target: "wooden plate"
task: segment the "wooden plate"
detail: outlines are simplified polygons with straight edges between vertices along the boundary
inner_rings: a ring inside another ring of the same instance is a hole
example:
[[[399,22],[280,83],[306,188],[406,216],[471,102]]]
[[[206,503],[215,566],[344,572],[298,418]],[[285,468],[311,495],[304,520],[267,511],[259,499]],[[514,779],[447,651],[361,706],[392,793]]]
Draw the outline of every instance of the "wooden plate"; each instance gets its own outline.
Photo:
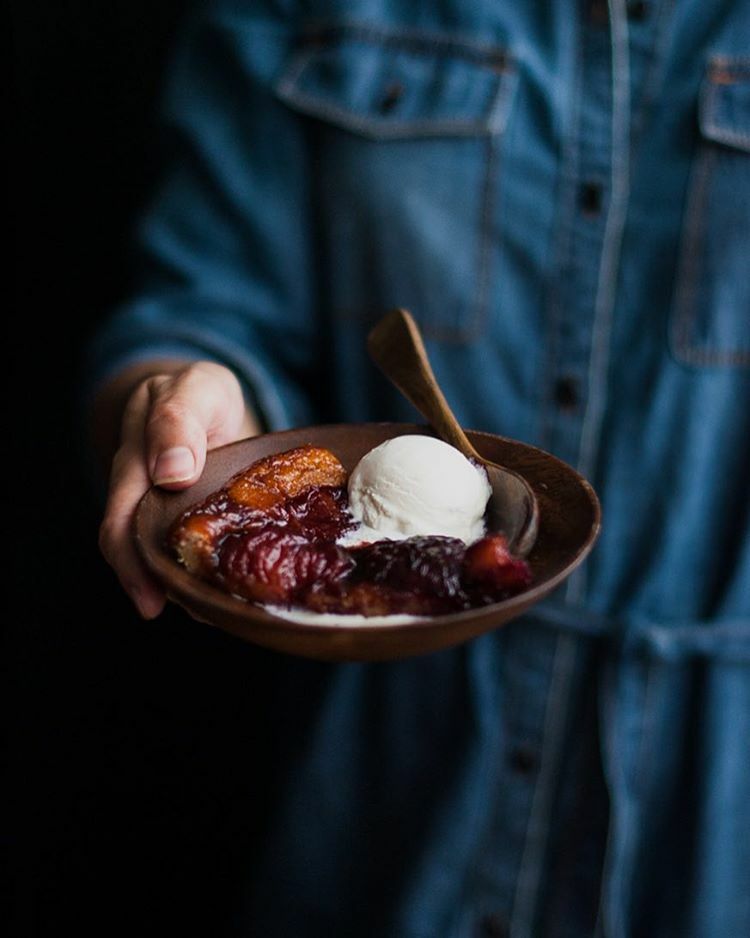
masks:
[[[404,623],[372,624],[304,624],[277,617],[257,606],[234,597],[189,575],[165,547],[165,535],[171,524],[183,511],[223,485],[232,475],[263,456],[309,443],[331,449],[350,472],[364,453],[388,438],[409,433],[431,434],[428,428],[405,424],[375,423],[320,426],[268,434],[231,444],[209,452],[202,479],[184,492],[169,492],[154,487],[143,497],[135,517],[135,538],[147,566],[165,586],[171,600],[181,605],[191,616],[261,646],[296,655],[323,660],[387,660],[431,652],[457,644],[498,627],[515,618],[560,585],[583,560],[595,542],[600,526],[600,504],[590,484],[568,465],[540,449],[488,433],[468,431],[469,439],[483,456],[517,473],[530,485],[538,501],[539,513],[537,538],[527,558],[534,578],[531,587],[509,600],[473,610]],[[508,504],[510,514],[524,518],[523,486],[518,488],[518,505]]]

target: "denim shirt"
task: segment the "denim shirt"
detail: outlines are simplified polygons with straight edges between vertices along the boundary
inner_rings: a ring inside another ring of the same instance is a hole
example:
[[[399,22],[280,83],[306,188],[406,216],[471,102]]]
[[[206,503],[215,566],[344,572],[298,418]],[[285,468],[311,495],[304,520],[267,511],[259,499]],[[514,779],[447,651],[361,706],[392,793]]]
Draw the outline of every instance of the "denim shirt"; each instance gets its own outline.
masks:
[[[367,360],[364,336],[386,308],[406,306],[420,322],[438,379],[463,425],[532,442],[568,461],[592,481],[603,503],[603,534],[588,562],[552,599],[508,627],[449,651],[395,663],[322,665],[281,657],[268,719],[277,723],[276,765],[282,782],[253,869],[233,911],[238,933],[262,936],[461,938],[478,935],[721,938],[750,935],[750,57],[750,6],[746,1],[554,2],[344,0],[210,3],[189,25],[175,57],[164,106],[171,151],[169,170],[138,230],[142,272],[137,294],[103,326],[91,350],[95,382],[134,360],[162,354],[215,359],[235,368],[270,430],[325,421],[413,420],[416,415]]]

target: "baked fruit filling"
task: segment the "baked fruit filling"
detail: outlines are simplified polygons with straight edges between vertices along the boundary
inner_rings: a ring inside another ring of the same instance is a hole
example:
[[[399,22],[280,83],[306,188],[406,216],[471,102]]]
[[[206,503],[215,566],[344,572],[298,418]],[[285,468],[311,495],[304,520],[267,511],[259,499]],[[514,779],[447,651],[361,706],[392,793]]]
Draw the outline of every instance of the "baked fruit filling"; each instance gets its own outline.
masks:
[[[233,476],[225,486],[185,512],[173,525],[168,535],[168,545],[189,572],[240,598],[256,603],[297,607],[320,613],[354,613],[370,617],[394,614],[432,615],[470,609],[504,600],[531,585],[531,570],[525,561],[511,555],[504,535],[490,532],[467,546],[460,538],[437,535],[420,535],[398,540],[385,539],[345,546],[337,541],[359,527],[349,509],[346,470],[330,450],[309,445],[265,457]]]

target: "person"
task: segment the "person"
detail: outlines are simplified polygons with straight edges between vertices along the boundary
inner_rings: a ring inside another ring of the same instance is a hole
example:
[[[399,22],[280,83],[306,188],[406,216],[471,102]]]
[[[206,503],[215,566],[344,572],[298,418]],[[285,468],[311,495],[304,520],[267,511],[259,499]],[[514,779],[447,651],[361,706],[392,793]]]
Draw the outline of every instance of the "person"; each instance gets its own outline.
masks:
[[[116,452],[99,542],[143,617],[159,615],[165,591],[142,570],[128,530],[134,507],[150,484],[185,489],[200,476],[208,449],[255,433],[330,421],[413,420],[416,415],[368,362],[364,336],[385,309],[405,306],[419,320],[438,379],[463,425],[534,443],[573,465],[594,484],[603,505],[602,537],[588,561],[554,596],[505,628],[445,652],[384,664],[331,664],[260,845],[258,870],[237,900],[238,933],[265,936],[385,936],[389,938],[585,935],[703,938],[750,934],[750,447],[750,109],[750,11],[744,2],[459,3],[318,0],[312,4],[220,0],[195,12],[177,50],[165,98],[170,167],[138,231],[142,279],[132,298],[102,326],[91,349],[91,394],[100,448]],[[278,697],[292,693],[293,659],[279,660]]]

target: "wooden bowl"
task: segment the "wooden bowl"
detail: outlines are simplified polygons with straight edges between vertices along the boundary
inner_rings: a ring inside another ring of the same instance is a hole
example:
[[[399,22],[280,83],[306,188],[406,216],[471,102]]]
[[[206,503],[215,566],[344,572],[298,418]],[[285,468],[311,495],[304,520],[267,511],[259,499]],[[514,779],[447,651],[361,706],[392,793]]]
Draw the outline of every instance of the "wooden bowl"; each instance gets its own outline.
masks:
[[[538,448],[488,433],[468,431],[468,436],[481,455],[517,473],[531,486],[539,506],[537,537],[527,557],[533,576],[532,586],[509,600],[476,609],[409,622],[380,624],[300,623],[275,616],[262,608],[232,596],[188,574],[165,547],[165,536],[171,524],[183,511],[223,485],[234,474],[261,457],[309,443],[331,449],[350,472],[365,453],[387,439],[404,434],[431,434],[429,428],[406,424],[376,423],[318,426],[268,434],[224,446],[210,452],[201,479],[189,489],[174,493],[153,487],[141,501],[134,520],[136,541],[147,567],[165,585],[169,598],[183,607],[193,617],[256,644],[285,653],[329,661],[388,660],[426,653],[453,646],[498,627],[518,616],[558,587],[586,557],[595,542],[600,526],[599,500],[588,482],[566,464]],[[522,529],[527,510],[524,485],[503,495],[511,529]],[[514,504],[512,492],[518,493]]]

